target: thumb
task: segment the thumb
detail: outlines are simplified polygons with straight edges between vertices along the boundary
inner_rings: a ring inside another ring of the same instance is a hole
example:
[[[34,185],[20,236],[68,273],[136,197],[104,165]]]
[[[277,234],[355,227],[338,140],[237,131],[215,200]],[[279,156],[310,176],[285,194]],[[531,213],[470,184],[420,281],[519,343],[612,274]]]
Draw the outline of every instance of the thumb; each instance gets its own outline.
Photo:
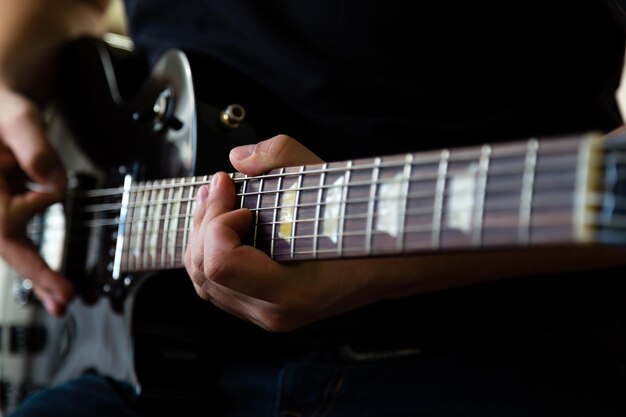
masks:
[[[322,159],[296,140],[286,135],[279,135],[256,144],[237,147],[232,149],[229,156],[231,162],[237,171],[249,175],[258,175],[275,168],[305,165],[323,163]]]

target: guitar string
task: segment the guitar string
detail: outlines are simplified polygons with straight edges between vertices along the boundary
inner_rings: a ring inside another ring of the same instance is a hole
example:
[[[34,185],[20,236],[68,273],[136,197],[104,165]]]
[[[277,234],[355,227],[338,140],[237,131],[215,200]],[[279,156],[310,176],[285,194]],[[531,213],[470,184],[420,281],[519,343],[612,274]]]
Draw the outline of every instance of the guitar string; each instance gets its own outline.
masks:
[[[154,184],[153,182],[141,183],[132,187],[130,191],[135,194],[158,191],[163,191],[202,186],[210,183],[210,176],[205,176],[208,180],[198,182],[197,177],[191,177],[191,181],[183,182],[185,178],[174,180],[164,180],[160,183]],[[269,178],[280,178],[293,177],[295,181],[302,176],[309,176],[324,175],[330,172],[345,173],[345,168],[338,168],[334,170],[328,169],[324,170],[306,171],[288,173],[263,176],[234,178],[236,186],[246,182],[253,183],[262,179],[267,183]],[[93,199],[106,196],[113,197],[121,197],[125,191],[119,187],[114,189],[92,190],[83,192],[77,191],[73,194],[74,201],[80,202],[85,199]],[[238,194],[239,197],[254,196],[261,194],[272,194],[277,192],[302,191],[317,191],[320,187],[301,187],[297,189],[291,189],[287,188],[271,190],[264,190],[253,193]],[[509,164],[499,168],[495,160],[490,171],[491,175],[520,174],[520,180],[524,169],[515,169]],[[432,172],[427,172],[420,175],[413,175],[408,180],[414,184],[420,181],[435,180],[439,178],[437,167],[433,167]],[[473,173],[467,171],[467,167],[455,169],[449,169],[446,175],[446,180],[457,177],[462,178],[471,177]],[[92,208],[83,203],[88,211],[96,211],[122,208],[119,203],[108,203],[105,205],[101,204]],[[407,180],[403,178],[395,182],[392,177],[377,181],[377,185],[398,183],[402,184]],[[351,181],[349,187],[370,186],[375,183],[366,179],[365,181]],[[558,168],[563,161],[557,164],[551,160],[550,164],[544,163],[541,168],[547,174],[549,169]],[[355,166],[351,172],[368,171],[371,166],[363,167]],[[402,169],[407,165],[399,163],[386,166],[389,168]],[[333,184],[326,184],[321,187],[327,189],[346,186],[344,185],[334,186]],[[490,177],[491,188],[493,183],[499,177]],[[161,200],[162,203],[174,202],[183,200]],[[129,208],[142,204],[133,202],[129,206]],[[570,165],[575,162],[568,158],[566,162]],[[364,177],[370,178],[370,174]],[[413,169],[414,173],[418,169]]]
[[[267,189],[256,191],[236,194],[236,198],[256,197],[260,195],[269,195],[273,196],[277,193],[302,192],[323,190],[342,189],[346,186],[354,190],[359,187],[403,185],[407,180],[401,178],[397,180],[392,178],[373,181],[355,181],[348,184],[326,184],[322,186],[318,186],[272,189]],[[515,171],[515,174],[519,174],[519,178],[507,179],[493,177],[489,183],[489,191],[496,191],[509,190],[511,186],[522,185],[523,178],[521,173]],[[163,199],[145,204],[139,197],[126,205],[128,209],[156,205],[183,203],[195,201],[195,197],[184,197],[186,198]],[[121,209],[121,203],[107,203],[94,204],[77,206],[78,213],[93,213],[117,210]],[[157,190],[169,190],[190,189],[193,185],[179,185],[175,187],[170,186],[159,189],[144,190],[140,189],[131,189],[131,193],[137,196],[141,193],[150,192]],[[428,198],[437,195],[429,190],[427,191],[414,191],[408,197],[419,197]],[[563,177],[553,176],[551,182],[551,186],[558,181],[565,181],[572,180],[575,174],[563,173]],[[410,178],[408,182],[412,185],[417,185],[425,178]],[[470,183],[467,190],[460,188],[455,189],[455,193],[463,194],[472,188]],[[445,175],[446,180],[462,177],[453,175]],[[474,174],[465,174],[464,177],[474,178]],[[246,181],[235,181],[236,187]],[[435,180],[442,177],[432,177],[427,180]],[[180,193],[185,194],[184,190]]]
[[[157,190],[164,190],[183,187],[196,187],[203,184],[210,183],[210,181],[197,181],[197,177],[193,177],[190,182],[183,183],[184,178],[178,183],[174,180],[164,180],[161,184],[155,185],[149,184],[133,189],[132,192],[149,192]],[[303,171],[282,173],[273,175],[277,178],[290,176],[299,177],[303,175],[314,175],[318,173],[340,172],[343,173],[347,170],[342,165],[334,168],[329,168],[315,171]],[[239,198],[245,198],[262,194],[273,194],[283,192],[294,192],[312,190],[318,191],[320,187],[302,187],[299,189],[265,190],[254,193],[245,193],[236,195]],[[121,205],[113,203],[88,206],[85,210],[93,213],[112,211],[121,208]],[[115,195],[121,195],[120,188],[105,190],[96,190],[84,195],[87,198],[92,198]],[[195,199],[187,199],[162,200],[156,203],[161,205],[166,204],[180,204],[189,203]],[[376,166],[382,166],[390,168],[401,168],[406,166],[406,163],[396,161],[386,164],[381,164]],[[234,178],[235,182],[244,182],[256,179],[263,179],[267,180],[268,174],[263,176],[253,177]],[[571,164],[570,158],[563,159],[562,155],[557,155],[557,165],[552,160],[551,167],[558,166],[566,161]],[[370,186],[374,183],[370,182],[352,183],[347,185],[348,187],[365,186]],[[352,170],[365,170],[375,166],[375,165],[355,165]],[[439,153],[432,155],[428,163],[434,163],[439,161]],[[85,225],[88,227],[100,227],[105,225],[106,220],[98,220],[99,224]],[[437,194],[431,193],[423,193],[422,198],[435,196]],[[475,161],[476,155],[465,155],[468,160]],[[388,184],[392,184],[394,181],[380,181],[377,185]],[[280,209],[280,207],[265,207],[261,210],[273,210]],[[157,217],[148,217],[144,221],[158,221]],[[356,201],[349,200],[344,202],[338,202],[338,204],[351,204]],[[413,184],[419,180],[411,177],[408,181]],[[490,192],[493,191],[493,179],[490,180]],[[417,196],[412,195],[408,195],[407,198],[417,198]],[[405,179],[396,182],[400,184],[405,183]],[[336,187],[331,185],[325,185],[328,189]],[[439,178],[435,173],[432,176],[433,179]],[[340,185],[335,188],[341,188],[346,187],[346,185]],[[451,158],[453,162],[458,162],[459,159]],[[449,177],[454,177],[454,172],[446,176]],[[111,190],[116,190],[115,192],[120,194],[111,194]],[[164,218],[177,218],[177,216],[162,217]],[[454,192],[457,193],[463,193],[462,189]],[[418,166],[420,163],[413,163],[412,166]],[[129,207],[133,208],[140,205],[136,204]],[[302,204],[293,207],[304,207]],[[576,142],[577,148],[580,144]],[[519,171],[509,171],[517,173]],[[209,176],[204,176],[204,178],[209,178]],[[238,174],[230,174],[234,176]],[[111,220],[115,220],[114,216]]]
[[[80,227],[98,227],[117,224],[117,210],[121,209],[121,203],[101,203],[74,208],[73,214],[80,213],[105,213],[110,212],[116,215],[108,219],[99,219],[92,223],[82,223]],[[182,198],[158,200],[144,205],[138,197],[139,202],[129,204],[128,207],[133,209],[144,208],[149,212],[161,211],[167,205],[187,204],[195,202],[195,198]],[[505,181],[496,177],[490,181],[486,192],[492,195],[489,198],[491,205],[496,195],[507,192],[515,198],[519,197],[518,192],[510,192],[509,187],[513,185],[522,185],[520,180]],[[322,187],[299,187],[301,188],[286,188],[278,190],[264,190],[253,192],[240,193],[236,194],[236,199],[250,198],[262,195],[274,196],[278,193],[300,192],[313,191],[317,193]],[[425,199],[429,202],[439,194],[428,189],[427,191],[414,191],[405,196],[391,197],[377,197],[375,202],[381,202],[397,200],[403,201]],[[315,207],[320,204],[325,206],[326,202],[316,203],[300,203],[296,205],[290,205],[263,207],[252,211],[277,210],[283,210],[299,208]],[[476,188],[470,185],[467,189],[459,188],[453,190],[447,189],[442,193],[443,198],[451,196],[471,196]],[[340,189],[346,187],[353,188],[363,186],[371,186],[375,182],[358,182],[345,185],[327,185],[323,186],[325,190]],[[369,202],[367,198],[350,198],[345,201],[339,201],[334,204],[346,204],[351,205]],[[565,181],[574,179],[569,177],[550,181],[550,185],[558,194],[562,185],[573,185],[559,183],[558,180]],[[138,222],[181,217],[180,216],[149,216],[143,219],[135,220]],[[397,181],[376,181],[377,186],[385,185],[387,186],[404,184],[406,180]],[[603,194],[599,193],[586,193],[595,204],[600,204]],[[615,195],[615,204],[621,207],[625,199]],[[534,191],[535,198],[539,192],[551,191],[546,189]],[[417,185],[418,181],[410,180],[411,185]],[[157,210],[151,210],[152,207],[157,208]]]
[[[158,213],[141,218],[134,218],[124,223],[129,225],[154,221],[188,218],[194,215],[180,214],[160,215],[167,205],[171,206],[180,203],[180,211],[187,210],[185,204],[195,203],[195,198],[182,198],[160,201],[143,205],[133,206],[134,210],[138,207],[145,208],[147,212]],[[248,208],[253,212],[303,209],[336,204],[344,204],[352,206],[369,203],[370,199],[363,197],[329,202],[316,202],[281,205],[255,208]],[[490,194],[488,205],[490,209],[508,209],[515,210],[520,205],[514,205],[515,201],[521,198],[521,192],[511,192],[504,187],[496,190],[491,188],[486,192]],[[422,206],[427,206],[429,210],[419,214],[432,214],[431,200],[437,193],[423,192],[414,192],[405,196],[379,197],[374,198],[375,203],[403,202],[408,201],[413,205],[418,204],[421,199],[427,203]],[[567,197],[575,195],[574,191],[564,191],[561,187],[562,183],[552,183],[550,188],[535,191],[533,195],[534,200],[545,198],[550,201],[567,201]],[[105,218],[72,223],[83,228],[95,227],[112,226],[119,224],[118,215]],[[84,211],[76,210],[72,213],[117,213],[121,205],[103,204],[100,210],[97,205],[89,206]],[[469,188],[465,190],[461,189],[443,192],[443,197],[455,196],[459,198],[472,196],[475,190]],[[600,205],[605,194],[587,192],[587,200],[592,203]],[[273,196],[284,191],[266,191],[262,193],[255,193],[237,194],[237,197],[255,197],[260,194],[267,194]],[[615,203],[618,208],[626,206],[626,199],[615,197]],[[495,204],[503,202],[512,203],[511,206]],[[465,211],[468,207],[460,207],[456,210]],[[346,186],[333,186],[332,188],[342,189]],[[447,205],[443,210],[453,211]],[[286,192],[296,192],[298,189],[291,189]],[[315,190],[312,188],[302,188],[301,190]],[[151,206],[157,210],[150,210]],[[418,214],[414,210],[411,214]]]
[[[141,240],[141,247],[131,249],[139,249],[140,259],[133,256],[130,246],[125,248],[125,253],[127,266],[122,269],[126,271],[131,271],[152,265],[182,267],[183,263],[184,247],[177,235],[174,245],[168,245],[161,240],[157,240],[157,245],[153,246],[146,244],[146,240]],[[312,254],[323,255],[338,255],[337,247],[325,248],[318,247],[314,250],[310,248],[312,239],[329,236],[311,234],[284,238],[277,238],[257,239],[255,246],[260,245],[259,249],[263,250],[263,245],[267,246],[272,241],[283,241],[288,242],[292,239],[308,244],[306,249],[300,248],[296,250],[276,250],[273,255],[274,259],[301,257],[306,257]],[[408,227],[405,232],[409,235],[413,233],[422,233],[425,237],[420,241],[414,241],[402,247],[398,253],[440,249],[440,247],[433,247],[429,237],[433,229],[426,227],[420,229],[416,227]],[[526,246],[529,242],[520,242],[510,237],[516,228],[510,226],[488,224],[481,227],[486,235],[494,231],[500,238],[500,246]],[[567,222],[559,224],[554,220],[563,219],[563,216],[556,216],[545,222],[557,237],[559,229],[563,233],[561,243],[567,242],[572,244],[571,225]],[[483,244],[477,245],[471,242],[470,235],[461,234],[449,235],[446,240],[446,244],[457,249],[483,247]],[[342,249],[342,254],[365,255],[364,248],[359,243],[356,247],[353,240],[351,244],[343,244]],[[359,238],[367,238],[368,234],[364,232],[344,232],[344,237]],[[74,239],[69,246],[69,250],[78,243],[81,248],[86,247],[82,242]],[[374,239],[386,232],[374,230],[369,236]],[[156,251],[157,256],[151,255],[152,251]],[[624,227],[616,231],[624,232]],[[503,235],[501,231],[510,231]],[[130,266],[129,262],[133,262],[135,266]],[[415,239],[415,234],[410,236]]]
[[[172,183],[170,184],[162,184],[158,187],[152,186],[152,188],[147,187],[143,190],[149,191],[162,189],[165,190],[173,188],[180,188],[181,184]],[[163,204],[188,203],[195,199],[180,199],[176,200],[163,200],[159,203]],[[275,190],[263,191],[272,194],[283,192],[294,192],[298,190],[292,189],[288,189],[284,190]],[[277,253],[276,255],[292,256],[294,253],[290,251],[282,253]],[[235,178],[235,182],[239,181],[244,182],[254,177],[246,177],[241,179]],[[186,216],[169,216],[169,218],[178,218],[179,223],[181,219],[188,217]],[[290,174],[294,176],[298,176],[303,173],[287,173],[282,176],[287,176]],[[197,186],[201,183],[195,183],[193,184],[189,183],[185,183],[184,186]],[[269,208],[263,208],[263,210],[274,210],[280,207],[271,207]],[[110,204],[104,211],[112,211],[112,206]],[[166,235],[168,231],[160,231],[159,236]],[[307,253],[307,251],[299,251],[294,254],[303,254]],[[318,249],[315,252],[324,254],[324,250]],[[166,263],[173,258],[169,255],[165,261]],[[335,250],[329,248],[328,253],[335,253]],[[338,168],[339,171],[345,172],[345,168]],[[300,237],[292,237],[296,239],[299,238],[307,238],[302,236]],[[249,195],[257,195],[261,193],[252,193]],[[158,218],[153,218],[150,220],[154,221],[158,220]],[[305,175],[310,174],[310,172],[304,172]],[[343,185],[338,188],[344,188],[346,185]],[[400,164],[397,166],[405,166],[405,164]],[[180,250],[182,248],[177,246],[177,250]],[[267,179],[267,176],[263,176],[262,178]],[[245,196],[245,194],[242,194],[238,197]],[[353,184],[348,184],[347,186],[353,186]],[[290,221],[286,223],[294,223]],[[399,181],[400,184],[404,181]],[[366,184],[371,185],[371,182]],[[288,209],[288,206],[283,207]],[[314,188],[317,190],[319,187]],[[342,204],[340,201],[338,204]],[[180,231],[185,229],[179,229]],[[307,237],[312,238],[313,236]],[[209,181],[204,183],[209,183]],[[316,221],[315,219],[311,221]],[[146,220],[150,221],[149,219]],[[286,222],[279,222],[282,223]],[[401,199],[404,200],[404,198]],[[165,219],[165,217],[162,218]],[[173,257],[176,258],[176,256]]]
[[[169,220],[178,225],[182,222],[187,227],[166,229],[160,228],[149,234],[159,237],[180,233],[190,229],[189,221],[194,216],[180,215],[173,215],[147,218],[143,221],[135,221],[127,222],[125,226],[130,226],[130,233],[125,237],[132,239],[138,237],[134,226]],[[294,225],[319,222],[328,222],[332,224],[338,222],[340,218],[351,221],[366,221],[369,217],[369,213],[350,214],[336,217],[308,218],[303,218],[285,221],[261,221],[256,224],[260,227],[270,227],[274,225]],[[517,216],[519,209],[519,205],[510,205],[512,206],[487,207],[486,215],[496,216],[503,212],[513,217]],[[565,199],[561,199],[559,204],[551,206],[538,206],[534,208],[548,210],[542,214],[553,222],[554,210],[560,209],[559,213],[563,212],[563,208],[569,209],[573,206]],[[608,226],[618,229],[626,227],[623,220],[619,218],[608,224],[600,219],[586,219],[585,224],[592,226]],[[42,221],[31,227],[31,234],[38,230],[40,234],[43,230],[51,232],[66,231],[62,224],[50,224],[44,225]],[[410,208],[406,213],[407,218],[415,218],[420,216],[429,221],[433,213],[430,207],[426,208]],[[86,222],[78,229],[93,228],[99,228],[109,226],[118,226],[119,222],[96,221],[92,222]],[[472,208],[461,208],[454,210],[445,207],[443,211],[444,218],[452,216],[456,213],[471,211]],[[419,231],[428,232],[433,232],[432,224],[428,223],[428,229],[416,230],[406,229],[407,233]],[[541,214],[535,213],[534,224],[541,223]],[[519,225],[508,223],[507,228],[514,229]],[[622,204],[617,207],[618,211],[626,209],[626,205]],[[572,219],[562,215],[557,217],[557,220]],[[497,217],[491,217],[489,227],[493,227],[493,223]],[[397,202],[403,202],[402,198],[397,198]],[[346,235],[355,233],[343,231]],[[375,219],[380,218],[380,215],[374,215]],[[540,200],[541,196],[536,196],[536,200]],[[295,208],[299,205],[293,205],[289,208]],[[296,240],[302,236],[293,236]],[[259,210],[251,209],[252,213]],[[504,227],[502,224],[494,227]],[[145,233],[138,236],[145,236]],[[263,210],[270,211],[267,208]]]
[[[268,181],[269,180],[304,175],[308,176],[338,173],[345,173],[347,164],[352,162],[351,171],[365,171],[375,169],[403,169],[407,164],[405,160],[407,154],[391,156],[392,161],[382,162],[378,165],[371,163],[363,163],[359,164],[359,160],[338,162],[336,166],[321,168],[322,164],[312,165],[310,170],[301,171],[297,170],[281,173],[274,170],[260,176],[247,176],[237,172],[229,174],[236,183],[247,181],[261,180]],[[141,182],[133,186],[132,191],[157,191],[189,185],[199,186],[210,184],[213,175],[203,175],[205,176],[180,177]],[[542,169],[558,167],[562,164],[567,165],[576,164],[579,142],[575,142],[576,148],[570,150],[569,156],[561,153],[552,154],[542,150],[542,159],[551,158],[549,162],[542,163]],[[74,199],[122,196],[124,190],[122,186],[95,190],[73,190]],[[411,164],[412,168],[417,168],[432,165],[436,177],[436,169],[441,157],[441,150],[427,159],[418,153],[409,154],[414,158]],[[451,155],[448,159],[449,164],[464,162],[478,162],[480,157],[479,150],[473,150],[471,156],[468,151],[466,156],[461,150],[449,151]],[[491,157],[492,163],[508,160],[512,157],[523,158],[519,161],[523,164],[523,159],[527,152],[525,148],[519,150],[518,154],[495,155]],[[457,172],[461,173],[464,169],[458,167]],[[200,182],[198,178],[208,178]],[[419,169],[414,169],[413,172],[419,172]],[[489,172],[494,172],[492,167]],[[294,169],[303,167],[291,167]]]

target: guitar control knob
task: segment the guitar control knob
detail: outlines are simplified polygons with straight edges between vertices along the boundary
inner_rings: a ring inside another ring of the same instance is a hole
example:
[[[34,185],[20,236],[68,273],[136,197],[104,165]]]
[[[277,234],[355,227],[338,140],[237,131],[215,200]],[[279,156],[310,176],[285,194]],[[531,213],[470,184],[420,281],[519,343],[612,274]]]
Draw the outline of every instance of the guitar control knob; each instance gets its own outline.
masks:
[[[19,279],[14,282],[12,289],[13,297],[17,304],[23,306],[29,304],[34,298],[34,294],[32,281],[28,279]]]
[[[174,94],[172,89],[168,87],[161,91],[154,103],[151,109],[143,111],[138,111],[133,113],[132,116],[133,121],[138,122],[150,122],[154,131],[159,132],[166,129],[179,130],[183,127],[183,123],[175,115],[175,107]]]
[[[224,110],[220,114],[220,120],[224,126],[228,127],[233,129],[238,127],[243,121],[245,117],[246,113],[245,109],[241,105],[237,104],[231,104]]]

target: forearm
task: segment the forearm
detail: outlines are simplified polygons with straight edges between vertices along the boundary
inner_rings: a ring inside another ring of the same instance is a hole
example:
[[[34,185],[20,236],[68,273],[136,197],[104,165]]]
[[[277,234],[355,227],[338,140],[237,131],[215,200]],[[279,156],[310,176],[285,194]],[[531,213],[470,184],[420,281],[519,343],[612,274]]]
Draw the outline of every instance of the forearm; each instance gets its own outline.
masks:
[[[42,77],[47,72],[53,70],[55,57],[59,47],[69,40],[87,34],[95,35],[104,31],[104,16],[110,0],[0,0],[0,7],[3,11],[0,15],[0,83],[10,88],[33,95],[40,95],[43,88],[41,78],[49,79],[49,76]]]
[[[345,281],[337,287],[346,291],[338,294],[336,309],[327,313],[335,314],[379,301],[438,291],[508,278],[523,277],[528,280],[542,275],[626,265],[626,254],[623,248],[581,246],[564,248],[554,247],[546,247],[524,250],[510,250],[478,251],[429,254],[415,256],[380,258],[334,262],[322,261],[317,271],[318,276],[334,277],[337,281]]]

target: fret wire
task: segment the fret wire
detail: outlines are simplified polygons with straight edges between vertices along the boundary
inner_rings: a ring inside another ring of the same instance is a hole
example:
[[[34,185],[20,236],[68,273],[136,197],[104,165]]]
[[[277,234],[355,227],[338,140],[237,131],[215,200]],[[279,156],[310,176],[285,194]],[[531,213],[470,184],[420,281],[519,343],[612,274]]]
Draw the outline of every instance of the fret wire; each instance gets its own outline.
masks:
[[[163,221],[163,229],[162,227],[163,232],[161,242],[162,245],[161,250],[161,267],[165,266],[165,264],[167,257],[168,242],[167,241],[168,234],[167,232],[169,228],[170,219],[169,218],[171,210],[171,203],[163,203],[163,207],[165,214]],[[168,195],[168,199],[171,199],[171,195],[173,192],[173,188],[170,187],[169,190],[166,188],[164,188],[164,192],[165,190],[169,191]],[[174,181],[174,179],[171,180]]]
[[[155,204],[155,210],[158,210],[158,214],[153,221],[153,233],[156,232],[155,236],[154,249],[154,256],[152,260],[152,266],[155,267],[157,266],[159,251],[159,243],[158,234],[160,230],[161,221],[162,213],[164,208],[163,203],[163,197],[165,192],[165,188],[158,188],[157,191],[157,200]],[[165,180],[161,180],[162,183]]]
[[[322,200],[326,175],[327,163],[322,164],[322,172],[318,175],[320,175],[320,183],[317,195],[316,216],[314,227],[313,250],[314,258],[317,259],[317,253],[319,242],[318,235],[319,231],[320,217],[322,204]]]
[[[372,234],[374,219],[374,213],[376,206],[376,202],[378,189],[377,185],[379,177],[380,171],[381,158],[375,158],[374,167],[372,171],[369,200],[368,205],[368,209],[366,226],[366,230],[367,234],[365,240],[366,249],[366,253],[370,254],[372,252],[373,234]]]
[[[150,201],[154,215],[150,218],[150,222],[151,234],[149,238],[150,267],[155,269],[157,256],[158,248],[158,234],[160,229],[160,225],[161,207],[159,204],[159,200],[161,193],[162,195],[163,190],[159,188],[153,188],[154,197]],[[152,183],[157,183],[160,181],[155,181]]]
[[[154,255],[153,246],[153,238],[155,231],[153,230],[154,226],[154,222],[152,213],[154,212],[155,208],[154,202],[156,199],[157,190],[146,190],[144,195],[147,199],[148,205],[148,209],[145,221],[146,225],[146,233],[143,239],[143,253],[144,265],[150,265]]]
[[[133,235],[132,231],[133,225],[132,219],[134,218],[136,210],[132,207],[130,207],[131,202],[137,197],[137,193],[130,190],[129,197],[129,205],[127,208],[127,218],[126,223],[124,229],[124,240],[129,244],[123,250],[121,257],[121,264],[120,268],[123,270],[125,266],[129,266],[132,260],[132,247],[134,242],[132,237]]]
[[[301,166],[300,170],[300,174],[298,178],[297,189],[296,194],[295,205],[293,214],[292,218],[291,231],[291,236],[290,245],[291,253],[293,254],[295,250],[295,239],[294,239],[296,231],[297,223],[296,221],[298,217],[298,210],[300,202],[300,196],[301,198],[300,190],[302,187],[303,175],[305,166]]]
[[[530,230],[532,203],[533,195],[534,181],[536,172],[536,168],[538,148],[538,142],[535,138],[528,140],[527,148],[527,152],[525,160],[522,187],[520,198],[519,224],[518,237],[519,242],[523,244],[528,244],[530,240]]]
[[[344,236],[345,221],[345,217],[347,206],[347,202],[348,190],[350,186],[351,172],[353,161],[349,160],[346,164],[345,177],[345,185],[342,191],[342,199],[340,207],[341,213],[339,220],[338,231],[339,232],[338,239],[337,250],[339,255],[341,256],[343,248]]]
[[[181,201],[182,193],[184,188],[185,178],[180,178],[180,182],[177,189],[178,191],[178,201],[174,202],[174,213],[178,213],[177,214],[175,221],[170,223],[170,251],[171,249],[170,258],[170,262],[173,263],[175,255],[178,237],[178,233],[181,216]]]
[[[257,241],[260,212],[261,194],[260,192],[263,191],[264,184],[264,180],[262,177],[259,181],[259,191],[261,191],[257,194],[257,200],[255,214],[254,230],[253,241],[253,246],[257,248]]]
[[[247,175],[244,175],[243,181],[241,181],[242,183],[241,193],[237,194],[237,197],[240,198],[240,209],[244,208],[245,206],[244,204],[247,186],[248,184]]]
[[[444,148],[441,152],[439,163],[437,179],[435,191],[435,196],[433,206],[433,231],[431,240],[433,249],[437,249],[440,248],[441,242],[441,230],[443,210],[443,205],[447,183],[447,176],[448,162],[450,155],[450,151]]]
[[[486,195],[486,189],[488,173],[490,161],[490,157],[492,149],[490,145],[484,145],[481,151],[481,155],[479,160],[478,173],[478,183],[475,192],[476,200],[473,225],[472,241],[474,245],[479,246],[482,242],[482,227],[484,219],[484,206]]]
[[[134,260],[135,264],[140,264],[146,261],[147,252],[146,247],[146,237],[149,225],[150,225],[149,219],[150,213],[150,206],[145,204],[149,204],[150,200],[151,192],[143,190],[142,193],[142,200],[143,204],[141,216],[141,229],[144,235],[138,237],[139,241],[137,244],[138,251],[137,255]]]
[[[273,214],[274,224],[272,224],[272,236],[275,237],[276,235],[276,221],[278,213],[280,209],[274,208]],[[281,191],[277,191],[275,198],[275,207],[278,207],[281,195]],[[277,190],[281,190],[282,183],[284,176],[278,176]],[[275,239],[272,239],[270,249],[270,257],[273,257],[274,251],[274,245]],[[280,169],[281,174],[283,173],[285,168]]]
[[[185,225],[183,233],[183,251],[185,251],[188,243],[188,236],[192,221],[193,215],[193,211],[192,209],[194,200],[187,203],[186,210],[186,217],[183,223]],[[188,193],[189,197],[195,196],[195,186],[197,177],[191,177],[191,182],[188,188],[190,192]]]
[[[140,220],[144,219],[143,213],[145,210],[145,206],[140,206],[136,206],[131,209],[133,213],[129,215],[130,223],[129,221],[128,226],[130,233],[128,250],[125,251],[127,255],[127,267],[135,266],[137,261],[136,257],[140,256],[141,250],[138,245],[138,239],[140,239],[143,234],[143,221],[135,221],[139,215]],[[132,206],[132,201],[136,202],[141,199],[143,199],[143,191],[136,191],[134,200],[132,198],[130,203]],[[138,229],[136,233],[134,230]],[[136,208],[139,207],[139,210]]]
[[[145,266],[147,261],[148,253],[147,243],[151,225],[149,218],[151,216],[150,207],[149,203],[152,192],[150,191],[144,191],[142,196],[142,200],[146,203],[145,206],[146,214],[144,218],[144,223],[143,230],[144,232],[142,237],[140,237],[142,241],[140,245],[140,259],[138,260],[139,266]]]
[[[412,169],[412,154],[407,154],[405,160],[405,164],[403,172],[403,177],[404,179],[403,184],[402,195],[403,203],[405,203],[401,205],[401,210],[399,220],[401,222],[397,239],[397,244],[396,246],[398,251],[402,251],[404,248],[404,239],[405,233],[404,229],[406,224],[406,215],[408,207],[408,195],[410,190]]]

